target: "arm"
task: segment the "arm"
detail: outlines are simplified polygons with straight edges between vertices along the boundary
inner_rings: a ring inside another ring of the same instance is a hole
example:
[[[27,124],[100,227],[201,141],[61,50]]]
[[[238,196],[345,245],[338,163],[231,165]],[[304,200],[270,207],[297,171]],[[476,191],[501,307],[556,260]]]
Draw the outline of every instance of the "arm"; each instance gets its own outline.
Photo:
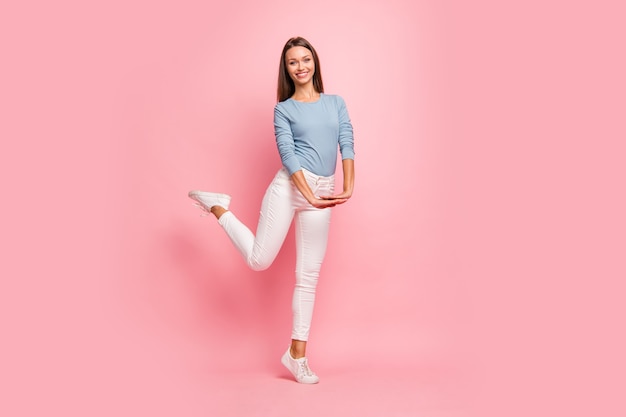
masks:
[[[274,111],[274,125],[276,142],[280,158],[284,167],[286,168],[290,175],[292,175],[301,169],[300,163],[295,153],[295,144],[290,122],[286,114],[276,104]]]
[[[343,171],[343,191],[342,193],[330,196],[321,196],[320,198],[327,200],[336,200],[336,199],[347,201],[352,195],[354,187],[354,159],[343,159],[342,163]]]
[[[342,157],[343,179],[343,191],[339,194],[331,196],[322,196],[323,199],[348,199],[352,196],[354,185],[354,148],[353,129],[344,100],[340,96],[336,96],[337,98],[339,125],[339,137],[338,139],[339,147]]]
[[[342,198],[350,198],[352,195],[354,187],[354,179],[355,175],[354,170],[354,159],[343,159],[342,163],[343,171],[343,192],[337,197]]]

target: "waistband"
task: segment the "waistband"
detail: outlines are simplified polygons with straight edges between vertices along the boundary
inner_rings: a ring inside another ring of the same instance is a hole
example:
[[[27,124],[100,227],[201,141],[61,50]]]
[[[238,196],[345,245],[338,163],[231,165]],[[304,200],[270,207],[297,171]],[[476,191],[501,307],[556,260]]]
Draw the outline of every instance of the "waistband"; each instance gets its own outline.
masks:
[[[302,171],[305,178],[313,180],[316,182],[320,181],[334,181],[335,176],[334,174],[330,176],[324,176],[318,175],[304,168],[301,168]],[[290,176],[286,168],[282,167],[279,171],[282,175],[286,175],[284,176],[290,177]]]
[[[315,174],[310,171],[309,171],[304,168],[302,168],[303,173],[306,179],[316,184],[329,183],[334,182],[334,175],[328,176],[322,176]]]

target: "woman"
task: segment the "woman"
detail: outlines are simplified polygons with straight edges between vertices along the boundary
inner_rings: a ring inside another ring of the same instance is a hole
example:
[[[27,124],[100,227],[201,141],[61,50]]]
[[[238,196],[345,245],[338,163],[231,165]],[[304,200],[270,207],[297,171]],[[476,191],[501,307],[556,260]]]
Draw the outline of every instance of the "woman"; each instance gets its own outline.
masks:
[[[213,214],[244,258],[251,269],[260,270],[268,268],[279,252],[293,219],[295,218],[297,260],[296,265],[296,282],[293,298],[293,323],[290,347],[283,356],[281,361],[299,383],[317,383],[320,379],[309,369],[306,350],[313,310],[315,292],[322,261],[325,255],[331,212],[330,208],[346,202],[352,196],[354,183],[354,170],[353,129],[342,97],[324,94],[319,58],[313,46],[300,36],[286,42],[281,55],[278,82],[278,101],[274,113],[275,137],[283,167],[279,170],[267,190],[263,200],[256,236],[228,210],[231,197],[225,194],[191,191],[188,196],[195,200],[200,208]],[[343,177],[343,191],[334,195],[334,178],[338,147],[342,155]]]

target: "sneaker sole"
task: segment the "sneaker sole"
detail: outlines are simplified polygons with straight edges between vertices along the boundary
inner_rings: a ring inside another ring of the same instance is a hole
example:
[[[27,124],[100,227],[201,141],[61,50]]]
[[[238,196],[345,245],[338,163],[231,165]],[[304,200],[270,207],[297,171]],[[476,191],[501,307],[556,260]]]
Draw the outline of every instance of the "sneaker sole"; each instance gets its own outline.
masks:
[[[220,193],[212,193],[195,190],[188,192],[188,197],[195,201],[203,207],[206,207],[204,203],[202,202],[201,198],[203,195],[210,196],[218,201],[219,205],[227,209],[230,204],[231,197],[229,195]],[[206,210],[211,210],[207,206]]]

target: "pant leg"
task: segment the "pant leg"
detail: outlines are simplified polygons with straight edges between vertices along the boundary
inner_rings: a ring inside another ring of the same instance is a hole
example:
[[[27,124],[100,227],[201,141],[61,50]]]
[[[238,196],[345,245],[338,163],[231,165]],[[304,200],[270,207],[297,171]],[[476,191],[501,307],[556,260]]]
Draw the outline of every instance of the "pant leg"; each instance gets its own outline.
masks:
[[[317,209],[307,203],[296,211],[295,217],[296,249],[297,258],[296,263],[296,282],[292,302],[293,316],[292,339],[304,341],[308,340],[313,313],[316,289],[320,271],[326,251],[331,214],[331,208]],[[320,195],[333,194],[334,179],[322,176],[322,181],[306,178],[315,194]]]
[[[266,269],[270,266],[276,257],[285,239],[295,212],[295,207],[293,203],[293,189],[288,173],[281,168],[270,184],[263,199],[259,220],[257,227],[256,236],[230,211],[223,214],[218,222],[223,228],[250,268],[258,271]]]

